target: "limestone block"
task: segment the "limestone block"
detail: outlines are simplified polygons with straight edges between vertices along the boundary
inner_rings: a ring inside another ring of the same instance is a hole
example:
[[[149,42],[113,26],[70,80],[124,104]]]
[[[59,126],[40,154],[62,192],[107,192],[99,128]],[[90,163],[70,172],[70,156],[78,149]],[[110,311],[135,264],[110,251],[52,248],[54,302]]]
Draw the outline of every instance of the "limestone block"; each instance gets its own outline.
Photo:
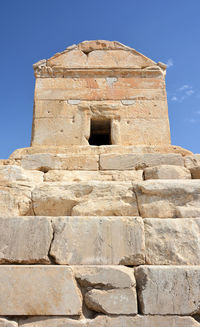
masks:
[[[157,218],[149,219],[144,219],[145,229],[146,263],[152,265],[200,265],[200,219],[156,219]]]
[[[144,263],[144,229],[142,218],[124,217],[68,217],[66,218],[53,218],[54,237],[51,248],[50,254],[58,264],[66,264],[79,265],[83,264],[94,265],[120,264],[125,265],[138,265]]]
[[[2,318],[0,318],[0,327],[18,327],[18,323],[14,321],[9,320]]]
[[[13,182],[18,181],[23,181],[33,183],[39,183],[43,182],[43,173],[38,171],[32,171],[24,170],[22,167],[14,165],[3,165],[5,166],[0,166],[0,184],[3,183]]]
[[[91,181],[87,182],[81,182],[77,183],[73,182],[57,183],[45,183],[41,184],[37,187],[35,187],[32,193],[32,198],[35,215],[54,216],[67,216],[65,215],[82,216],[86,215],[95,216],[131,216],[138,215],[137,205],[135,195],[132,190],[132,184],[128,182],[108,182]]]
[[[0,187],[0,217],[12,217],[17,216],[32,215],[32,209],[31,192],[31,188],[29,184],[25,182],[22,184],[15,182],[11,183],[13,184],[7,184],[3,183]]]
[[[138,204],[141,217],[152,218],[154,217],[159,218],[173,218],[178,217],[179,211],[179,207],[200,208],[200,183],[196,180],[159,180],[155,181],[147,180],[149,181],[140,182],[134,185],[134,188],[137,194]]]
[[[94,311],[109,314],[136,314],[137,312],[137,300],[135,288],[133,289],[116,289],[106,290],[108,291],[94,289],[86,293],[85,298],[85,302],[88,308]]]
[[[41,153],[43,154],[38,153],[38,154],[25,155],[22,159],[21,161],[21,165],[24,169],[37,170],[41,170],[45,172],[52,169],[71,170],[98,170],[98,159],[99,159],[97,155],[71,154],[57,154],[55,155],[47,153]]]
[[[191,179],[191,175],[190,171],[187,168],[179,166],[171,165],[158,165],[160,166],[149,167],[144,169],[144,174],[145,180],[152,179]]]
[[[81,286],[89,289],[90,287],[97,288],[111,288],[115,289],[120,288],[128,288],[135,287],[136,285],[133,269],[128,267],[120,266],[97,266],[91,265],[93,266],[74,266],[73,269],[76,278]]]
[[[90,181],[90,180],[97,181],[142,181],[143,179],[143,170],[139,170],[117,171],[110,171],[112,170],[104,171],[82,171],[74,170],[70,171],[64,170],[49,170],[44,176],[44,181],[47,182],[69,182]]]
[[[87,327],[89,326],[86,319],[79,320],[65,317],[56,317],[44,316],[42,317],[33,317],[25,319],[20,319],[19,322],[19,326],[26,327]]]
[[[85,54],[81,51],[77,49],[73,49],[72,51],[66,51],[62,54],[57,56],[55,56],[47,60],[48,66],[60,66],[70,68],[75,68],[82,67],[86,66],[87,60],[87,55]]]
[[[190,169],[191,173],[193,179],[200,179],[200,165],[196,167],[194,167]]]
[[[192,154],[194,155],[189,155],[185,156],[185,167],[189,169],[190,169],[200,166],[200,154]]]
[[[147,167],[150,167],[164,164],[171,165],[183,166],[184,165],[184,161],[181,155],[179,154],[168,154],[146,153],[144,154],[101,154],[100,157],[100,169],[105,170],[120,170],[143,169]]]
[[[39,317],[29,318],[24,320],[20,319],[19,326],[28,327],[123,327],[121,326],[128,327],[167,327],[171,326],[176,327],[199,327],[200,325],[195,319],[191,317],[171,316],[143,316],[137,315],[133,317],[129,316],[122,315],[117,317],[113,317],[102,315],[100,315],[93,319],[88,319],[74,320],[69,318],[49,317]]]
[[[200,207],[195,207],[191,206],[185,207],[178,206],[177,208],[176,206],[176,213],[177,217],[184,218],[193,218],[200,217]]]
[[[79,315],[81,311],[81,299],[80,294],[73,277],[71,268],[64,266],[21,266],[12,265],[10,266],[0,266],[0,315]]]
[[[135,273],[137,285],[139,303],[142,314],[161,315],[193,315],[199,312],[200,291],[200,268],[192,266],[141,266],[135,269]]]
[[[134,118],[122,119],[120,120],[121,140],[121,144],[126,145],[144,145],[142,144],[150,145],[154,144],[155,145],[170,145],[170,138],[169,123],[167,118],[152,118],[146,117],[144,118]]]
[[[190,317],[167,316],[143,316],[137,315],[133,317],[127,316],[110,317],[104,316],[99,316],[96,318],[91,320],[91,321],[88,325],[88,327],[123,327],[121,326],[128,327],[167,327],[171,326],[176,327],[199,327],[200,325],[194,318]]]
[[[5,263],[29,263],[27,264],[40,263],[45,264],[50,262],[48,257],[48,253],[53,235],[53,230],[51,226],[50,220],[46,218],[38,217],[29,217],[11,218],[4,217],[6,218],[0,218],[0,232],[1,236],[0,241],[0,264]]]

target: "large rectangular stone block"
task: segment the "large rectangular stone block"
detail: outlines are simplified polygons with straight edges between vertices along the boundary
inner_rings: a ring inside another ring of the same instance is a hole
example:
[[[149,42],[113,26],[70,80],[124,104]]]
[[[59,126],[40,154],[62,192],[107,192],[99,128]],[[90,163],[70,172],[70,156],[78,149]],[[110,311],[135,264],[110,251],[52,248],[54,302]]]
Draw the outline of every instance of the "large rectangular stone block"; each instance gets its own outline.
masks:
[[[155,166],[163,164],[172,165],[183,166],[184,164],[184,160],[180,154],[171,154],[173,153],[167,154],[154,153],[134,154],[130,154],[132,153],[127,154],[123,153],[125,154],[101,154],[100,157],[100,169],[105,170],[120,170],[139,169],[143,169],[143,168]]]
[[[10,266],[0,266],[0,315],[31,315],[29,316],[38,315],[80,315],[81,311],[81,296],[74,279],[71,268],[64,266],[18,266],[12,265]]]
[[[200,265],[200,218],[190,219],[165,219],[147,218],[144,219],[145,233],[145,242],[146,263],[152,265]]]
[[[142,218],[126,217],[68,217],[66,218],[53,218],[54,237],[51,248],[50,254],[58,264],[69,264],[73,265],[88,264],[105,264],[103,265],[111,264],[138,265],[144,263],[144,228]]]
[[[200,291],[200,267],[188,266],[141,266],[135,269],[135,273],[138,292],[139,306],[142,314],[149,315],[194,315],[195,313],[199,313]]]
[[[137,204],[135,195],[133,191],[131,182],[111,182],[89,181],[87,182],[83,182],[75,183],[77,182],[51,183],[44,183],[34,188],[32,195],[33,207],[35,215],[42,216],[70,216],[68,215],[77,216],[138,216],[138,211]]]
[[[170,218],[181,217],[190,218],[190,212],[181,210],[186,208],[195,209],[192,213],[192,217],[199,217],[199,210],[196,210],[196,208],[200,208],[200,184],[198,180],[159,180],[155,181],[151,180],[146,181],[137,183],[133,186],[137,195],[138,203],[139,210],[142,217],[151,218],[155,217],[158,218]]]

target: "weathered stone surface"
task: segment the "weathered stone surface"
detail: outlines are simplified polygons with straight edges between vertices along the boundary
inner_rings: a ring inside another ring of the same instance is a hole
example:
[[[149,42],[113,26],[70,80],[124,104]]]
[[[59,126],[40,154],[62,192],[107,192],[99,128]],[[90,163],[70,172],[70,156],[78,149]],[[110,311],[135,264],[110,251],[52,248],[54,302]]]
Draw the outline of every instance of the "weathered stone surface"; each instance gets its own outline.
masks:
[[[200,166],[200,154],[192,154],[194,155],[189,155],[185,156],[185,167],[189,169],[190,169]]]
[[[200,179],[200,165],[196,167],[194,167],[190,169],[191,173],[193,179]]]
[[[86,287],[90,287],[99,288],[99,286],[103,287],[112,288],[128,288],[135,287],[136,285],[133,269],[128,267],[120,266],[97,266],[91,265],[93,266],[74,266],[73,268],[76,278],[81,286]]]
[[[1,236],[0,241],[0,263],[42,263],[44,264],[49,263],[48,253],[53,235],[53,230],[51,226],[50,220],[46,218],[38,217],[30,217],[8,218],[4,218],[0,218],[0,232]]]
[[[70,264],[74,265],[81,264],[109,264],[138,265],[144,263],[144,229],[142,218],[126,217],[69,217],[67,218],[57,218],[53,219],[54,237],[50,252],[51,256],[54,257],[56,262],[60,264]]]
[[[34,183],[39,183],[43,182],[43,173],[38,171],[32,171],[24,170],[22,167],[14,165],[2,165],[4,166],[0,166],[0,184],[5,183],[18,181],[22,181]]]
[[[65,266],[18,266],[12,265],[10,266],[0,266],[0,315],[60,315],[79,315],[81,312],[81,298],[75,282],[70,268]]]
[[[149,167],[144,169],[144,178],[145,180],[152,179],[191,179],[191,174],[189,170],[187,168],[173,165],[158,165],[160,166]]]
[[[183,166],[184,165],[184,161],[181,155],[177,154],[156,154],[149,153],[145,154],[104,154],[100,155],[100,169],[105,170],[121,170],[138,169],[142,169],[148,167],[160,165],[162,164],[173,165]]]
[[[137,194],[138,204],[141,217],[151,218],[155,217],[160,218],[171,218],[178,217],[179,211],[179,207],[200,208],[200,184],[198,180],[163,180],[151,181],[150,180],[135,184],[134,188]],[[194,216],[194,211],[193,212],[193,218]]]
[[[86,293],[85,298],[85,302],[88,308],[94,311],[109,314],[136,314],[137,312],[137,300],[135,288],[133,289],[134,288],[130,289],[114,289],[103,291],[105,290],[100,290],[94,289]]]
[[[200,207],[195,207],[191,206],[185,207],[178,206],[177,208],[176,206],[176,213],[177,217],[184,218],[193,218],[200,217]]]
[[[87,181],[91,180],[96,181],[142,181],[143,179],[143,171],[141,170],[115,171],[110,171],[112,170],[104,171],[82,171],[74,170],[70,171],[64,170],[49,170],[44,176],[44,181],[51,182],[72,182]]]
[[[31,318],[24,320],[20,319],[19,326],[28,327],[90,327],[143,327],[167,327],[171,326],[176,327],[199,327],[200,325],[194,318],[190,317],[166,316],[143,316],[137,315],[133,317],[124,315],[116,317],[111,317],[103,315],[99,315],[94,319],[89,319],[73,320],[68,318],[50,317],[43,317]]]
[[[18,325],[18,323],[14,321],[9,320],[2,318],[0,318],[0,327],[17,327]]]
[[[21,184],[22,182],[16,183],[18,182],[15,182],[11,183],[2,183],[2,185],[0,185],[0,216],[3,217],[10,217],[28,215],[32,215],[33,213],[32,209],[31,192],[31,188],[29,183],[23,182],[23,184]]]
[[[77,216],[88,216],[86,215],[95,216],[131,216],[138,215],[138,210],[135,195],[132,190],[132,184],[128,182],[106,182],[90,181],[88,182],[83,182],[77,183],[73,182],[65,183],[45,183],[35,187],[32,193],[33,206],[35,215],[54,216],[64,216],[68,215]]]
[[[26,155],[21,159],[21,164],[24,169],[36,170],[40,170],[46,172],[49,170],[53,169],[76,170],[74,169],[81,170],[97,170],[98,168],[98,156],[92,155],[80,155],[76,154],[72,155],[68,154],[58,154],[54,155],[47,153],[41,153],[43,154],[38,153],[40,154]]]
[[[149,314],[155,315],[156,314],[165,315],[169,314],[174,315],[192,315],[199,312],[199,308],[200,294],[199,290],[200,280],[200,267],[188,266],[141,266],[135,269],[135,273],[137,285],[139,303],[141,312],[146,315]]]
[[[200,219],[155,219],[156,218],[150,219],[144,219],[145,229],[146,263],[152,265],[200,265]]]

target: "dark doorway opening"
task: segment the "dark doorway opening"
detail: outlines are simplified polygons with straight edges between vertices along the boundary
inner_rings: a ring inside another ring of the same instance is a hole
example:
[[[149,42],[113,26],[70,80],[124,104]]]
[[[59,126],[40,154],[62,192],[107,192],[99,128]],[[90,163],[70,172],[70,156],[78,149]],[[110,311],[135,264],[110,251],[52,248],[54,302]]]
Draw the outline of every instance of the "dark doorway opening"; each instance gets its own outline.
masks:
[[[90,145],[94,145],[98,146],[103,145],[110,145],[111,143],[111,123],[110,119],[99,119],[93,118],[95,119],[91,119],[90,135],[89,142]]]

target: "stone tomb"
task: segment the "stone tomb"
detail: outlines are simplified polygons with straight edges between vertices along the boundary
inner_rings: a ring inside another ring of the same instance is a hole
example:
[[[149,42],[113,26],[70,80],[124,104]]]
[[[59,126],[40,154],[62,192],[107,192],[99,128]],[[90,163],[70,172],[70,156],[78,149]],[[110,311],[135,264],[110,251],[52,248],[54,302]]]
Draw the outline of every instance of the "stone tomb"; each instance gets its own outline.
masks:
[[[47,60],[43,60],[34,65],[36,80],[32,137],[31,147],[17,150],[7,159],[0,162],[0,327],[200,327],[200,155],[170,144],[170,137],[165,86],[165,64],[156,63],[134,50],[117,42],[101,41],[86,41],[71,47]]]

